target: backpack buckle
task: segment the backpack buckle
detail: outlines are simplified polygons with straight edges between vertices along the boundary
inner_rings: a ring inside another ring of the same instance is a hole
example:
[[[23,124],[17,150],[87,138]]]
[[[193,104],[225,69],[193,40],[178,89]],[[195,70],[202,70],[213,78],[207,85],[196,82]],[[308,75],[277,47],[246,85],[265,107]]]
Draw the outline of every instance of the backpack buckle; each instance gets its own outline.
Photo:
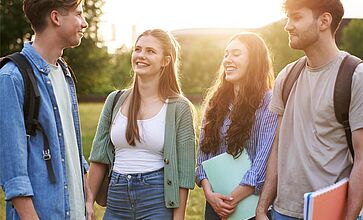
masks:
[[[43,150],[43,159],[46,161],[51,159],[51,156],[50,151],[48,148],[47,150]]]

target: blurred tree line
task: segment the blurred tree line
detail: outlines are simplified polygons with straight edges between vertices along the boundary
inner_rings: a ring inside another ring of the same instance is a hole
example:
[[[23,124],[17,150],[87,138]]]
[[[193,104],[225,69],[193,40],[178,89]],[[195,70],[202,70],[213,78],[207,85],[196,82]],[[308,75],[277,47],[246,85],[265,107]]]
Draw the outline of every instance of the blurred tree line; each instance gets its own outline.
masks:
[[[77,84],[78,94],[82,96],[87,95],[103,95],[117,88],[123,88],[129,85],[132,77],[130,58],[131,58],[131,50],[125,47],[121,47],[113,54],[109,54],[98,37],[99,19],[102,13],[101,8],[106,0],[86,0],[84,6],[84,13],[89,26],[80,46],[71,50],[65,49],[64,57],[74,70],[78,80]],[[223,56],[225,46],[232,35],[244,29],[227,29],[223,30],[207,29],[199,29],[197,30],[177,30],[172,32],[181,45],[181,66],[180,77],[183,91],[187,94],[204,95],[206,91],[213,83],[217,75]],[[21,50],[23,42],[30,40],[33,33],[23,14],[22,7],[22,0],[1,0],[0,8],[1,56]],[[288,35],[283,29],[285,21],[281,20],[261,28],[247,31],[253,31],[259,33],[266,41],[271,51],[276,76],[285,65],[303,55],[301,51],[291,50],[288,45]],[[363,59],[363,20],[356,19],[349,22],[339,33],[338,43],[341,48]]]

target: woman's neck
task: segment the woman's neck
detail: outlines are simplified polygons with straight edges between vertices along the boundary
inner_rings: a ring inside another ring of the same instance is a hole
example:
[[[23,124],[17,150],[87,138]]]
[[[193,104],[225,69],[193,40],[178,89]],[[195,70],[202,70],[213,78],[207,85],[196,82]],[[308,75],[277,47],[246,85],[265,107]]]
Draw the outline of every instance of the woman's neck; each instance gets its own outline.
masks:
[[[138,80],[138,88],[140,95],[142,101],[151,100],[155,100],[159,99],[160,100],[158,88],[159,88],[159,79],[156,79],[156,77],[152,79],[144,80],[140,79],[140,77],[136,80]]]

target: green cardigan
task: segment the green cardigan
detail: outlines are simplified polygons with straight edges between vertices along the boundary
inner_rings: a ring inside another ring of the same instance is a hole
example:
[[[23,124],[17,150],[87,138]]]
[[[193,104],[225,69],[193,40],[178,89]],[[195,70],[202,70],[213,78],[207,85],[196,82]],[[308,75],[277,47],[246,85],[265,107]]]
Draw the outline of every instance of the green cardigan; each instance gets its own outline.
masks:
[[[191,104],[185,98],[181,97],[179,98],[169,99],[167,107],[165,130],[164,151],[164,184],[165,204],[167,208],[175,208],[179,207],[179,188],[183,188],[194,189],[195,161],[195,149],[196,143],[194,130]],[[99,121],[95,137],[93,141],[90,157],[90,161],[108,164],[113,168],[114,154],[114,147],[110,139],[110,120],[113,121],[118,111],[115,110],[111,116],[111,109],[116,90],[108,95],[103,108]],[[115,109],[119,110],[121,106],[130,92],[128,89],[121,96],[116,104]]]

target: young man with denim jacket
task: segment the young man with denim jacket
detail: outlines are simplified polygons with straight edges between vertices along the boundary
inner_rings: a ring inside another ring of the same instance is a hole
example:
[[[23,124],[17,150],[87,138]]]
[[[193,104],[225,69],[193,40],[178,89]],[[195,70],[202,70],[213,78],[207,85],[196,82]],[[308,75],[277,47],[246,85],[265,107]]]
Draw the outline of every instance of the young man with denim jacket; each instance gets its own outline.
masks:
[[[23,9],[35,33],[34,41],[30,43],[25,43],[21,52],[31,64],[34,72],[40,94],[40,104],[38,120],[44,129],[49,142],[52,169],[55,175],[55,182],[50,181],[46,162],[43,158],[43,135],[38,129],[33,137],[26,134],[23,112],[24,98],[24,86],[23,79],[17,66],[12,62],[7,63],[0,71],[0,184],[5,194],[7,219],[60,219],[85,219],[85,204],[84,175],[89,166],[82,155],[79,115],[74,81],[72,79],[66,64],[61,58],[64,49],[74,47],[79,45],[85,29],[88,25],[83,15],[82,0],[24,0]]]

